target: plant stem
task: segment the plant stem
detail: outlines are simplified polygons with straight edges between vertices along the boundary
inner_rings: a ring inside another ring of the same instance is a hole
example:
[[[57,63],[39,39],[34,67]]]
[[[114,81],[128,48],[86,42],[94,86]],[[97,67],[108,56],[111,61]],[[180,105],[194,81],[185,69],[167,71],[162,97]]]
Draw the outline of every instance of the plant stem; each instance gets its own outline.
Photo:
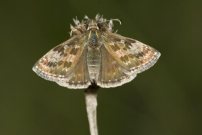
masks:
[[[90,133],[92,135],[98,135],[97,119],[97,92],[96,88],[92,87],[94,88],[88,88],[85,92],[85,96],[86,106],[88,119],[89,123]]]

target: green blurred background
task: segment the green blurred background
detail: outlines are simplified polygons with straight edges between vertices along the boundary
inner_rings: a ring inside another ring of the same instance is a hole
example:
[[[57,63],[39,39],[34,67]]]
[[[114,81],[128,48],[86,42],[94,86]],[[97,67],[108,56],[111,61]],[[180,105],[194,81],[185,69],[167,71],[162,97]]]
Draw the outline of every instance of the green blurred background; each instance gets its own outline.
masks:
[[[69,26],[72,22],[72,18],[76,16],[81,19],[85,14],[93,18],[97,13],[103,14],[107,18],[118,18],[122,20],[122,25],[116,27],[121,35],[127,36],[137,39],[154,47],[160,51],[162,55],[160,59],[154,67],[138,76],[135,80],[123,86],[111,89],[100,89],[98,97],[98,122],[100,135],[202,135],[202,127],[202,60],[202,2],[189,0],[125,0],[121,1],[111,0],[58,0],[52,1],[48,0],[44,1],[40,0],[1,0],[0,5],[0,58],[1,62],[0,67],[0,135],[89,135],[88,123],[86,114],[83,90],[71,90],[61,87],[56,84],[42,79],[35,74],[31,69],[34,63],[46,52],[69,37]]]

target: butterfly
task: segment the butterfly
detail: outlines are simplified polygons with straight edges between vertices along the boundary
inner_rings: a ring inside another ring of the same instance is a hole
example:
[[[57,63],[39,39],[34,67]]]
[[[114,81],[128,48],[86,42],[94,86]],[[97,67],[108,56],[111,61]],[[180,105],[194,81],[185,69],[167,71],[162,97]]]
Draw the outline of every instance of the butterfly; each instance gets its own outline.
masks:
[[[104,88],[117,87],[129,82],[135,78],[137,74],[142,72],[150,68],[156,63],[160,56],[160,52],[153,48],[141,42],[134,39],[122,36],[113,31],[114,21],[117,21],[121,23],[119,19],[112,19],[108,20],[104,18],[98,14],[94,19],[90,19],[86,15],[83,20],[73,19],[75,25],[70,25],[71,30],[70,34],[70,38],[66,41],[58,45],[51,50],[47,53],[40,59],[36,63],[33,67],[33,71],[38,75],[43,78],[47,80],[55,82],[61,86],[66,87],[72,89],[84,89],[94,84],[100,87]]]

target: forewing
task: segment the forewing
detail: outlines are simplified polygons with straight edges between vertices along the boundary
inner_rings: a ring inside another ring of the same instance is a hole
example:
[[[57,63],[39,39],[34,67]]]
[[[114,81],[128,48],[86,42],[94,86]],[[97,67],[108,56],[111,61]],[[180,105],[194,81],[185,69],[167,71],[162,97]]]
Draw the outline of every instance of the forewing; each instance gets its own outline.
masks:
[[[71,38],[63,43],[57,46],[51,50],[46,54],[34,65],[33,70],[34,71],[41,77],[47,80],[53,81],[57,83],[62,86],[69,88],[76,88],[74,89],[81,88],[87,88],[90,84],[88,75],[86,72],[86,65],[87,67],[85,60],[86,53],[85,36],[81,35],[83,36],[75,36]]]
[[[110,54],[117,62],[119,64],[126,70],[130,72],[132,74],[136,74],[144,71],[148,69],[154,65],[157,61],[160,56],[160,52],[159,52],[153,48],[141,42],[130,38],[124,37],[120,35],[113,33],[106,33],[106,34],[102,36],[102,38],[104,45],[106,49]]]
[[[110,87],[116,87],[131,81],[132,80],[136,77],[137,73],[143,72],[144,71],[154,65],[160,56],[159,52],[153,48],[138,41],[130,38],[124,37],[120,35],[112,33],[106,33],[101,35],[101,38],[99,43],[102,44],[101,51],[102,56],[101,59],[101,65],[99,77],[97,84],[101,87],[109,88]]]

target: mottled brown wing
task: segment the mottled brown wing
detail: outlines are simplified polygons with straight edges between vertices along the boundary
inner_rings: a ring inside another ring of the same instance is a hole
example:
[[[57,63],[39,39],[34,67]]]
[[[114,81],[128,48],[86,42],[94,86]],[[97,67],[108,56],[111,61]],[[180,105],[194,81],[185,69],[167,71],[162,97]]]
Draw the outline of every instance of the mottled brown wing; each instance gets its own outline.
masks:
[[[119,86],[130,81],[135,78],[137,74],[144,71],[154,65],[160,56],[159,52],[153,48],[138,41],[130,38],[124,37],[120,35],[113,33],[106,33],[102,35],[101,34],[101,39],[100,41],[103,45],[102,49],[101,47],[102,53],[102,60],[100,73],[98,83],[101,87],[114,87]]]
[[[81,35],[83,36],[75,36],[71,38],[63,43],[57,46],[51,50],[46,54],[34,65],[33,69],[36,73],[38,75],[43,78],[47,80],[53,81],[57,83],[62,86],[69,88],[73,88],[77,89],[82,88],[87,88],[90,84],[89,76],[88,75],[87,70],[87,66],[85,56],[86,58],[86,53],[85,36]]]
[[[135,73],[139,73],[144,71],[148,69],[154,65],[157,61],[160,56],[160,52],[159,52],[155,49],[141,42],[134,39],[129,38],[113,33],[109,33],[105,35],[104,34],[102,40],[103,38],[104,45],[112,57],[123,67],[127,70],[131,72],[131,74]]]
[[[97,81],[96,82],[98,86],[105,88],[115,87],[120,86],[123,84],[128,82],[135,78],[136,74],[131,75],[124,67],[120,65],[116,59],[108,52],[104,46],[102,46],[101,49],[101,56],[102,54],[101,60],[101,64],[99,76]]]

